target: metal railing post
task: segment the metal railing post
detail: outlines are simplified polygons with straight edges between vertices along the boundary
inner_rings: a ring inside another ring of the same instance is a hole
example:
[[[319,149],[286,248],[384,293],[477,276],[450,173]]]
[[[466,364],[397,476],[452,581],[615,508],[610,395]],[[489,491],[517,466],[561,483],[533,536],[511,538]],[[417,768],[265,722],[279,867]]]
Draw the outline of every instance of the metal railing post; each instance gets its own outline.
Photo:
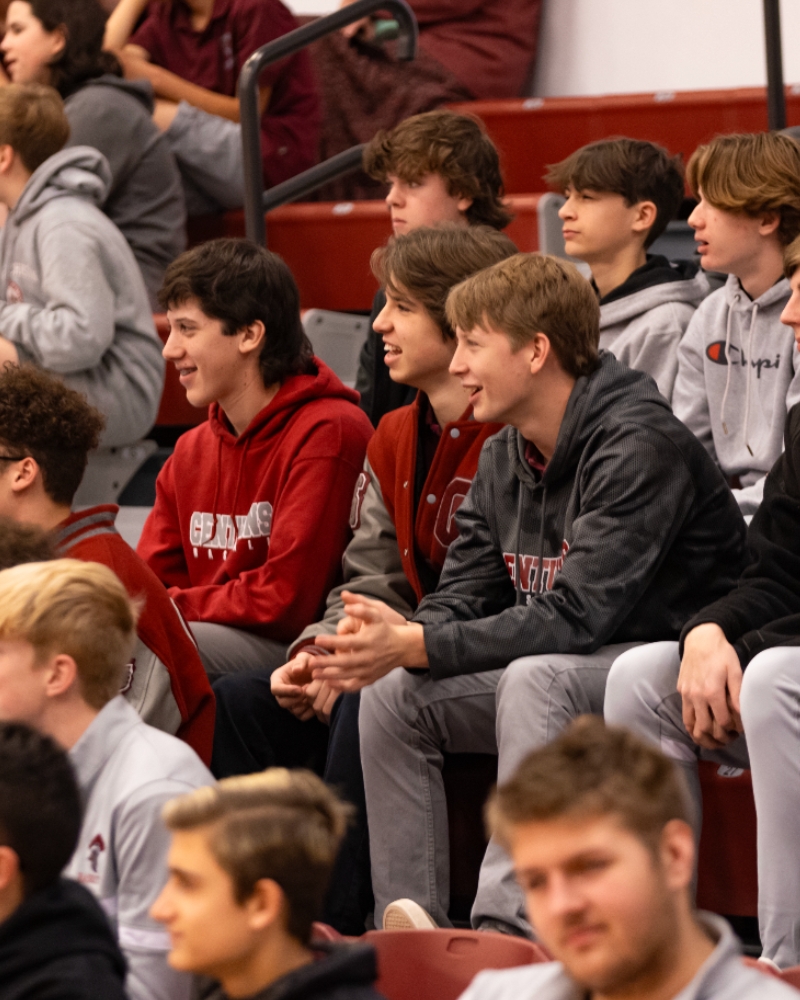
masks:
[[[763,0],[766,50],[767,82],[768,126],[771,131],[784,129],[786,125],[786,108],[783,75],[780,15],[780,0]]]

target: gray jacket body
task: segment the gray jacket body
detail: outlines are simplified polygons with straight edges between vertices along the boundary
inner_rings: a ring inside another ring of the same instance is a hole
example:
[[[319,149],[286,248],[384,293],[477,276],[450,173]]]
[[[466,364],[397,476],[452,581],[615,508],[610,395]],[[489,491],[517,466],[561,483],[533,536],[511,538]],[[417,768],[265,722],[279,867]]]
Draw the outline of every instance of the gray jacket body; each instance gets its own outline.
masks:
[[[766,973],[744,966],[737,940],[727,923],[718,917],[703,912],[700,919],[716,942],[715,949],[688,985],[674,996],[672,1000],[792,1000],[798,996],[795,990]],[[491,970],[479,973],[459,1000],[586,1000],[589,995],[586,989],[571,979],[562,965],[556,961],[501,970]]]
[[[526,440],[511,426],[486,441],[471,488],[455,516],[459,534],[450,546],[436,592],[422,599],[413,620],[422,623],[431,674],[433,679],[501,668],[520,656],[553,653],[588,654],[609,643],[676,639],[688,618],[734,586],[745,564],[745,525],[724,477],[700,443],[674,415],[649,376],[623,366],[609,353],[601,352],[599,369],[575,383],[559,432],[554,454],[541,476],[526,461]]]
[[[710,290],[707,278],[691,264],[671,265],[664,259],[664,271],[671,270],[673,280],[658,280],[664,277],[655,268],[651,275],[651,282],[623,296],[600,304],[600,348],[611,351],[622,363],[652,376],[666,400],[671,401],[678,365],[678,346],[695,311]]]
[[[30,361],[64,378],[64,382],[81,393],[106,416],[107,426],[101,443],[106,447],[135,443],[149,431],[155,420],[163,386],[164,364],[141,272],[124,237],[101,210],[111,180],[108,165],[100,153],[86,146],[64,149],[43,163],[31,176],[0,237],[0,332],[17,346],[21,361]]]
[[[800,400],[800,360],[792,330],[780,322],[780,315],[790,296],[789,283],[784,277],[754,301],[745,293],[736,277],[730,274],[724,287],[711,294],[699,307],[689,325],[678,352],[678,372],[672,400],[675,413],[703,443],[727,477],[738,480],[743,488],[734,491],[744,515],[755,513],[763,494],[764,479],[783,450],[783,426],[789,408]]]
[[[132,1000],[190,1000],[193,978],[168,968],[169,935],[148,913],[167,879],[167,858],[170,836],[161,818],[161,809],[169,799],[213,783],[213,777],[187,743],[146,725],[122,696],[117,696],[103,708],[69,753],[85,807],[78,845],[63,874],[83,884],[99,901],[114,925],[129,968],[125,989]]]
[[[186,211],[180,174],[167,140],[152,121],[153,102],[152,87],[147,81],[129,81],[109,74],[86,81],[65,99],[65,109],[70,125],[69,146],[90,146],[102,153],[111,168],[111,183],[102,208],[126,239],[141,269],[152,310],[160,312],[157,297],[167,267],[186,247]]]

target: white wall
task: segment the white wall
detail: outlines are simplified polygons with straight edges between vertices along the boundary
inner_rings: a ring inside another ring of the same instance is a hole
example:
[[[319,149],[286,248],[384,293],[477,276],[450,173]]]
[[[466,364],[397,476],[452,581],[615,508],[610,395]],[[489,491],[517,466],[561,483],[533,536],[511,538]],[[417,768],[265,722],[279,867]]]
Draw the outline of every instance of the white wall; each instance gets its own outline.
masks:
[[[538,62],[533,94],[540,96],[556,96],[760,86],[766,83],[762,0],[545,0]],[[800,82],[800,2],[796,0],[783,0],[781,7],[784,77],[787,83]]]

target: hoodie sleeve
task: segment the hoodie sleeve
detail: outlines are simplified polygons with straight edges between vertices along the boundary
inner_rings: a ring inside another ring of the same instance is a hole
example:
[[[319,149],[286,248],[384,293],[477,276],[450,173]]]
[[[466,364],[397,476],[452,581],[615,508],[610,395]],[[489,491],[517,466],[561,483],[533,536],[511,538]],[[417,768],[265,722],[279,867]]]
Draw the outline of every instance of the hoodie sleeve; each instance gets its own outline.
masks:
[[[678,369],[672,396],[673,413],[695,434],[715,461],[717,460],[715,452],[704,369],[704,326],[706,310],[703,303],[691,319],[678,349],[677,356]]]
[[[156,479],[156,501],[146,520],[137,548],[137,553],[149,566],[161,582],[167,587],[189,588],[190,581],[181,537],[175,486],[175,462],[173,454],[165,463]]]
[[[51,227],[36,240],[43,305],[5,302],[0,304],[0,333],[21,348],[21,353],[42,367],[57,374],[68,374],[96,368],[115,338],[115,298],[113,289],[105,278],[106,264],[98,235],[81,225],[69,222]]]
[[[414,619],[422,623],[432,678],[503,668],[516,657],[546,653],[591,653],[609,641],[653,578],[683,524],[695,496],[694,482],[677,446],[655,429],[623,424],[610,433],[583,468],[580,486],[581,506],[572,526],[569,548],[552,590],[530,596],[528,604],[507,607],[515,598],[500,548],[493,542],[489,511],[482,509],[483,491],[474,487],[461,509],[467,508],[465,519],[458,515],[460,537],[451,545],[438,590],[422,602]],[[500,590],[501,575],[505,574],[505,590]]]
[[[683,630],[681,643],[692,629],[703,623],[716,623],[723,631],[728,641],[735,646],[744,667],[762,649],[793,642],[800,645],[800,455],[800,406],[794,406],[787,420],[785,435],[785,451],[766,478],[763,500],[748,530],[748,548],[752,562],[744,572],[737,588],[692,618]]]

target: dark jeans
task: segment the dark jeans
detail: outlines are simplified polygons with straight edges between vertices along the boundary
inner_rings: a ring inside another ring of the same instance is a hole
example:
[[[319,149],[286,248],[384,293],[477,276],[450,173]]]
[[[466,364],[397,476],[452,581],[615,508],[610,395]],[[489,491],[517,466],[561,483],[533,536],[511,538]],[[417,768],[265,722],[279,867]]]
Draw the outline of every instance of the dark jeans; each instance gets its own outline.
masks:
[[[303,723],[278,704],[270,689],[270,670],[253,674],[226,676],[214,682],[213,689],[217,699],[216,722],[211,769],[216,778],[264,770],[269,767],[308,768],[320,775],[343,799],[354,807],[353,819],[344,838],[331,879],[322,919],[344,934],[359,935],[364,933],[366,916],[373,910],[366,807],[360,756],[358,721],[360,694],[341,695],[333,707],[329,728],[315,718]]]

